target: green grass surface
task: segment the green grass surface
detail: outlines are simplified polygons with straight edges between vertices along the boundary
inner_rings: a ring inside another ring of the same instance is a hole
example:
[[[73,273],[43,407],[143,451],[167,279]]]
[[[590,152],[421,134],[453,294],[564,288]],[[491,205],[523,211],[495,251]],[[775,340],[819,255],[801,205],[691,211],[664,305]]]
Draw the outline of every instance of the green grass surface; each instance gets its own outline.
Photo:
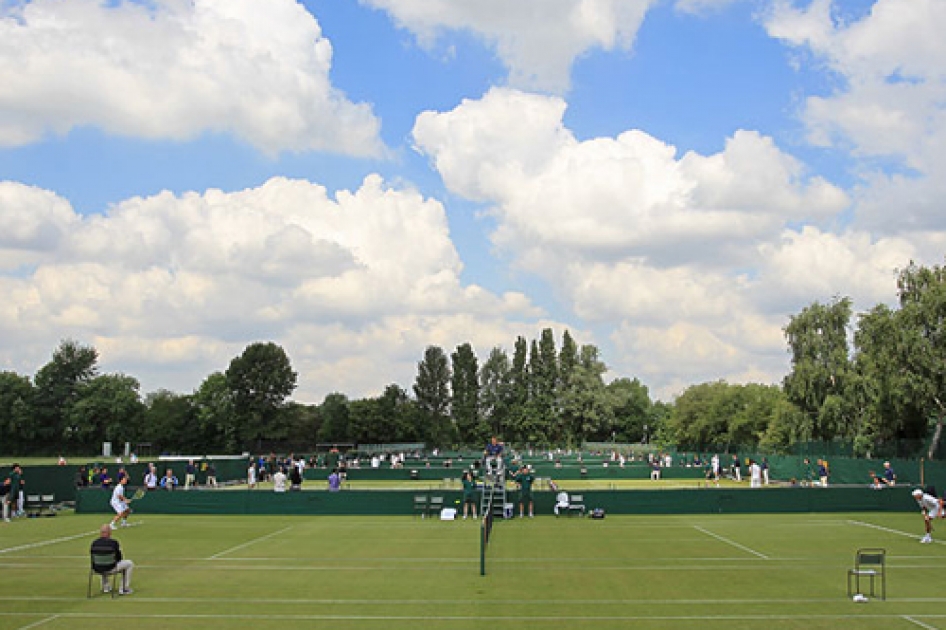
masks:
[[[133,595],[113,599],[99,594],[87,600],[88,548],[104,516],[64,513],[54,518],[22,519],[0,526],[0,567],[5,583],[0,596],[0,629],[169,628],[331,628],[336,629],[625,628],[646,629],[787,628],[946,629],[946,545],[939,541],[929,546],[917,543],[922,521],[918,514],[609,516],[604,520],[544,517],[496,522],[484,577],[479,574],[479,523],[406,517],[140,516],[140,525],[115,532],[127,555],[136,563]],[[888,600],[856,604],[847,598],[845,579],[857,547],[886,547],[888,554]]]

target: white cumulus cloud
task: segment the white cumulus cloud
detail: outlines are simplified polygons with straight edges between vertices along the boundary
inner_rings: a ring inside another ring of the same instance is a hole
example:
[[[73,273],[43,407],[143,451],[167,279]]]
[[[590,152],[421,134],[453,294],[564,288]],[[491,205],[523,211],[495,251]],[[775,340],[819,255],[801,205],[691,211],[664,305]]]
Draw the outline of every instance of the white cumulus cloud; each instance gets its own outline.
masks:
[[[946,39],[941,35],[946,22],[946,4],[939,0],[878,0],[862,18],[848,23],[835,18],[830,0],[815,0],[802,8],[784,1],[776,2],[764,23],[770,35],[808,52],[837,76],[839,85],[828,93],[808,96],[803,113],[813,143],[842,150],[852,149],[862,178],[855,220],[864,229],[903,234],[907,238],[926,239],[930,232],[946,232],[946,182]]]
[[[0,11],[0,146],[15,146],[34,142],[49,134],[65,134],[79,126],[96,126],[111,134],[152,139],[188,140],[205,133],[231,133],[269,154],[285,151],[325,150],[354,155],[379,155],[383,149],[379,136],[379,122],[368,105],[352,103],[328,80],[333,50],[314,17],[294,0],[157,0],[147,3],[130,2],[106,3],[96,0],[37,0]]]
[[[452,192],[485,203],[494,222],[493,243],[514,265],[544,279],[579,317],[613,342],[618,351],[612,363],[617,373],[648,375],[658,395],[671,395],[676,384],[702,380],[756,378],[776,382],[785,374],[787,357],[782,329],[790,316],[811,302],[848,294],[865,307],[895,298],[895,270],[941,241],[879,235],[854,227],[840,228],[858,198],[819,176],[761,132],[737,130],[717,154],[685,153],[639,129],[580,141],[564,125],[565,102],[558,98],[495,87],[477,101],[465,101],[449,112],[422,112],[414,126],[415,147],[428,156]]]
[[[414,33],[422,45],[429,46],[446,30],[470,32],[482,38],[509,70],[509,84],[517,87],[562,92],[569,88],[571,64],[583,54],[593,49],[610,50],[630,48],[648,10],[658,0],[519,0],[512,2],[505,0],[479,0],[475,2],[463,2],[452,0],[360,0],[365,4],[387,11],[400,26]]]
[[[498,295],[460,280],[462,264],[450,238],[443,206],[411,189],[388,187],[378,175],[369,175],[358,189],[329,196],[324,188],[311,182],[276,177],[256,188],[232,192],[217,190],[126,199],[101,214],[78,216],[67,201],[46,190],[10,182],[0,182],[0,226],[27,225],[0,242],[0,292],[5,297],[0,303],[0,363],[24,373],[33,374],[63,337],[75,338],[100,350],[104,368],[149,376],[144,390],[160,387],[189,392],[209,373],[221,369],[249,343],[262,339],[282,343],[304,381],[297,399],[313,402],[332,390],[355,396],[374,394],[390,382],[409,387],[426,344],[441,343],[448,352],[460,343],[471,342],[484,355],[495,345],[508,345],[520,334],[535,334],[547,321],[522,293]],[[55,237],[56,248],[45,247],[44,240]]]

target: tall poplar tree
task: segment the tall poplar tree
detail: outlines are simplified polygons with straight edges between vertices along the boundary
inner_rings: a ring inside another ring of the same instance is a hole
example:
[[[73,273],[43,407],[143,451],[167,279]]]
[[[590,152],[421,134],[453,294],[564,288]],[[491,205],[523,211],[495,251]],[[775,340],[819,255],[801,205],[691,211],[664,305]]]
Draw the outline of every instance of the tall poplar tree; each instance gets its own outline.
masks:
[[[499,435],[508,441],[522,441],[525,433],[524,427],[526,423],[529,411],[529,403],[531,396],[530,376],[528,366],[528,343],[524,337],[520,336],[515,340],[513,357],[510,375],[510,408],[505,430]]]
[[[452,443],[455,439],[455,432],[449,418],[450,404],[450,388],[451,372],[448,359],[443,349],[437,346],[428,346],[425,351],[423,360],[418,363],[418,369],[413,388],[418,408],[426,426],[425,440],[431,445],[441,447]]]
[[[484,439],[491,435],[502,435],[509,415],[513,407],[511,375],[511,367],[508,355],[501,347],[494,347],[480,371],[480,416],[487,434]]]
[[[470,343],[465,343],[457,347],[451,357],[452,363],[452,374],[451,378],[452,398],[451,410],[459,441],[466,444],[479,443],[488,438],[479,418],[479,397],[480,393],[478,360]]]

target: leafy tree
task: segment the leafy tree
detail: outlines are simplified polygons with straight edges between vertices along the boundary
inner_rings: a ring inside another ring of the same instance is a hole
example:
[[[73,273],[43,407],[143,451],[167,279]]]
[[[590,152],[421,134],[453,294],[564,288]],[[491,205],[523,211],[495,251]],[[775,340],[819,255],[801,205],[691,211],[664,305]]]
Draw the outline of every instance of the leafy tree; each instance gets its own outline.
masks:
[[[510,415],[513,405],[511,375],[511,367],[508,355],[501,347],[494,347],[480,371],[480,411],[486,435],[480,435],[478,441],[483,442],[491,435],[501,435],[504,430],[505,419]]]
[[[900,305],[898,318],[902,335],[901,355],[903,364],[910,377],[906,382],[909,386],[909,394],[923,414],[929,418],[933,426],[933,435],[927,455],[930,459],[934,458],[942,438],[943,426],[946,419],[946,267],[939,266],[927,267],[918,266],[911,261],[910,265],[899,273],[897,283]]]
[[[144,409],[139,392],[140,386],[136,378],[120,374],[108,374],[95,377],[78,390],[79,397],[68,408],[67,420],[69,441],[76,446],[91,447],[101,440],[118,443],[134,441],[137,437]]]
[[[849,298],[837,298],[832,304],[823,305],[816,302],[802,310],[800,314],[793,316],[785,329],[791,355],[792,371],[784,378],[784,387],[789,400],[814,419],[810,438],[828,440],[838,437],[850,436],[853,432],[849,422],[852,416],[847,407],[845,398],[847,381],[852,372],[847,337],[851,314],[851,302]]]
[[[322,421],[319,431],[319,441],[325,443],[351,442],[351,435],[349,401],[345,395],[337,392],[327,395],[320,406],[320,414]]]
[[[537,342],[533,340],[529,346],[529,359],[527,371],[528,397],[521,416],[516,424],[517,431],[516,436],[517,441],[538,445],[544,445],[555,442],[555,438],[549,432],[549,423],[555,392],[554,388],[548,391],[548,395],[542,394],[545,390],[542,383],[543,370],[540,364],[542,360]]]
[[[34,419],[34,388],[29,378],[10,371],[2,371],[0,375],[0,442],[7,454],[25,453],[40,431]]]
[[[310,405],[289,401],[281,411],[280,416],[286,426],[286,433],[291,444],[298,444],[307,450],[318,440],[318,433],[321,423],[321,416],[317,405]]]
[[[605,365],[599,358],[598,349],[592,345],[583,345],[580,350],[580,358],[569,379],[569,386],[562,394],[563,417],[570,421],[566,428],[566,442],[578,447],[587,440],[606,440],[610,438],[614,420],[612,404],[603,380],[603,376],[607,369]]]
[[[759,442],[760,450],[767,451],[785,453],[789,451],[791,445],[797,442],[805,440],[812,433],[810,417],[802,412],[783,395],[777,402],[771,412],[771,419],[766,426],[765,431]]]
[[[563,335],[562,348],[558,358],[558,376],[556,384],[556,389],[558,401],[556,406],[559,411],[556,418],[550,418],[549,435],[550,441],[554,443],[560,443],[564,440],[570,442],[576,437],[575,429],[581,421],[574,414],[578,411],[574,399],[581,386],[579,348],[567,330]]]
[[[473,443],[485,440],[487,431],[481,425],[479,419],[479,371],[477,359],[472,347],[468,342],[457,347],[456,351],[451,355],[452,365],[452,374],[451,378],[452,400],[451,409],[459,440],[464,443]]]
[[[533,389],[532,406],[535,412],[536,427],[531,431],[532,435],[530,441],[536,440],[538,435],[542,435],[555,441],[562,438],[563,429],[558,398],[558,358],[554,336],[551,329],[545,328],[541,333],[536,352],[532,353],[530,357],[530,369]]]
[[[649,396],[648,388],[637,379],[620,378],[611,382],[606,388],[611,398],[611,404],[614,416],[614,438],[621,442],[643,442],[644,434],[644,426],[649,424],[652,419],[652,402]]]
[[[218,371],[205,378],[190,400],[198,427],[198,433],[212,444],[230,452],[236,452],[241,446],[241,432],[234,402],[234,396],[227,381],[227,375]],[[184,410],[180,409],[176,417],[183,417]]]
[[[424,418],[427,431],[426,440],[433,445],[442,446],[453,442],[455,433],[449,421],[451,371],[446,354],[439,346],[429,346],[425,351],[423,360],[418,363],[418,370],[413,388],[416,401],[420,412]]]
[[[379,433],[379,443],[388,443],[402,441],[407,441],[411,442],[421,440],[423,435],[418,416],[418,407],[403,388],[395,384],[389,384],[378,401],[384,425]]]
[[[162,389],[146,395],[144,401],[144,416],[138,440],[148,442],[160,452],[195,452],[196,447],[205,452],[210,452],[216,444],[212,442],[204,442],[202,433],[199,429],[202,423],[199,419],[199,412],[195,404],[196,396],[183,395]]]
[[[348,434],[349,440],[358,443],[378,443],[382,441],[377,431],[383,424],[383,417],[379,400],[375,398],[366,398],[351,401],[348,406],[349,429]]]
[[[514,345],[514,351],[510,373],[510,407],[505,430],[500,433],[507,441],[521,440],[526,431],[524,430],[529,412],[528,408],[531,395],[530,376],[528,366],[528,343],[524,337],[518,336]]]
[[[726,409],[725,392],[729,387],[727,383],[720,381],[712,383],[704,383],[689,387],[677,397],[667,423],[665,438],[684,449],[704,450],[724,443],[728,427],[729,414]]]
[[[287,399],[296,388],[297,373],[293,371],[288,356],[280,346],[272,342],[250,344],[240,356],[233,359],[226,372],[226,381],[231,394],[237,416],[241,419],[241,437],[245,440],[256,439],[258,446],[263,438],[281,438],[285,435],[276,435],[278,428],[278,416]]]
[[[64,340],[54,352],[51,360],[38,371],[34,379],[36,391],[35,406],[38,423],[37,439],[45,444],[58,444],[61,439],[69,441],[74,428],[68,425],[68,418],[73,404],[78,400],[80,388],[94,378],[97,374],[98,352],[90,346],[84,346],[73,340]]]

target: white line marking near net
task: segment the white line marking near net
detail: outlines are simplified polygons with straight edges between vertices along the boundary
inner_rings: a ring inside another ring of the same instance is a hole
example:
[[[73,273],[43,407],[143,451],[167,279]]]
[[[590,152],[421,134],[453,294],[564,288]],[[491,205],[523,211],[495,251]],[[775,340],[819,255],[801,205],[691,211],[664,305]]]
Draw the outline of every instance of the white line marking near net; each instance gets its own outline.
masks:
[[[908,621],[928,630],[939,630],[936,627],[923,623],[912,617],[904,615],[902,618]]]
[[[0,549],[0,554],[2,554],[36,548],[73,540],[80,538],[92,536],[99,533],[98,529],[93,531],[77,534],[72,536],[62,537],[54,539],[12,547]]]
[[[767,560],[771,559],[768,556],[738,543],[729,539],[714,533],[700,526],[694,525],[693,527],[699,531],[720,541],[742,550],[763,559]]]
[[[854,525],[871,528],[889,533],[898,535],[914,539],[919,540],[918,536],[914,534],[877,525],[870,523],[854,520],[848,520],[847,522]],[[946,542],[938,540],[933,540],[932,543],[941,545],[946,544]]]
[[[208,558],[210,560],[217,559],[223,556],[257,543],[279,535],[293,528],[293,526],[289,526],[280,530],[251,540],[239,545],[235,546],[213,555]]]

